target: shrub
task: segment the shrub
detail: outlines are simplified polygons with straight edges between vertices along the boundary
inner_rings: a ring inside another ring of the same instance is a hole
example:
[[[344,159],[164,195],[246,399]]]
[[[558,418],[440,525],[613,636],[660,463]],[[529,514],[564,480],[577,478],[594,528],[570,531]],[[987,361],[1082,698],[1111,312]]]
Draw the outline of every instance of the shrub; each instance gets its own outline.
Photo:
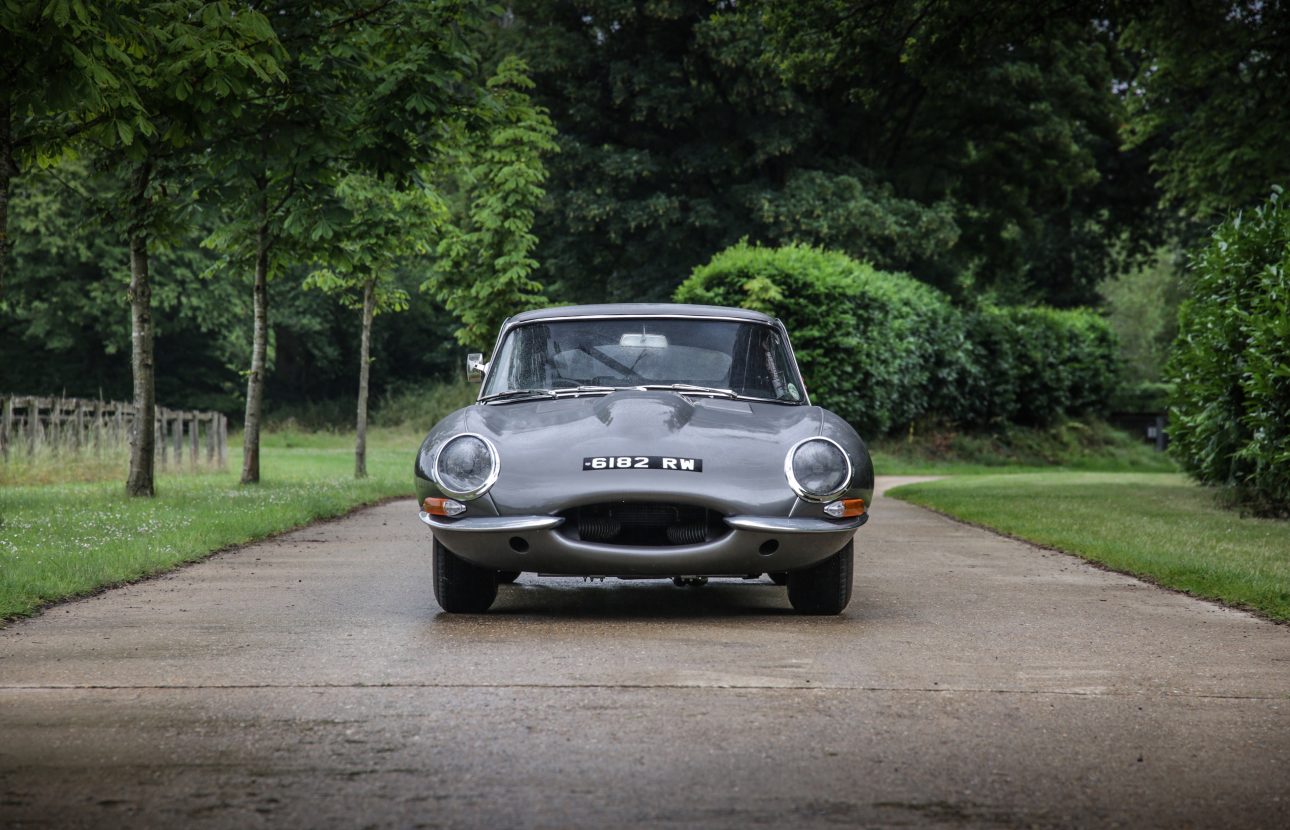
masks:
[[[944,391],[956,387],[966,340],[963,319],[942,293],[903,275],[880,272],[841,253],[794,245],[771,249],[740,243],[722,252],[697,270],[676,290],[676,301],[742,307],[763,311],[785,321],[812,397],[851,422],[861,433],[874,435],[908,423],[943,404]]]
[[[1032,425],[1049,425],[1068,415],[1105,411],[1118,378],[1116,339],[1108,323],[1094,312],[1086,309],[1062,310],[1039,307],[1000,307],[985,305],[967,315],[971,353],[956,398],[956,408],[944,412],[955,422],[969,426],[1010,422]]]
[[[676,301],[754,308],[780,318],[787,326],[814,401],[844,416],[864,435],[877,436],[926,418],[970,426],[1012,421],[1029,424],[1049,424],[1066,414],[1103,409],[1115,386],[1116,342],[1109,325],[1093,311],[983,307],[967,313],[953,306],[946,295],[905,275],[882,272],[839,253],[797,245],[773,249],[739,244],[722,252],[692,274],[676,291]]]
[[[1264,515],[1290,516],[1290,214],[1280,204],[1281,191],[1278,187],[1266,204],[1247,214],[1237,214],[1215,230],[1210,243],[1193,255],[1189,280],[1190,298],[1181,306],[1179,334],[1167,370],[1174,387],[1171,403],[1171,447],[1186,470],[1203,483],[1225,487],[1241,503]]]

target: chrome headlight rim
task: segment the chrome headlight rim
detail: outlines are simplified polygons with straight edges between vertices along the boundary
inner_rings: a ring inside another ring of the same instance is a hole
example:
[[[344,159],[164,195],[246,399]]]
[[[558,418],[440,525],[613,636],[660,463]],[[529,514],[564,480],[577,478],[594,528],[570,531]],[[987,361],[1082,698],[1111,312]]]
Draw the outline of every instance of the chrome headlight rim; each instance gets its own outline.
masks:
[[[834,500],[848,489],[853,475],[853,469],[849,455],[846,451],[836,440],[823,436],[813,436],[800,440],[791,446],[785,456],[784,467],[785,476],[793,492],[801,499],[815,503],[826,503]],[[803,445],[816,441],[828,443],[838,450],[845,465],[845,474],[842,479],[842,485],[836,490],[826,494],[817,494],[806,491],[797,480],[793,470],[793,461],[796,453]]]
[[[472,432],[461,432],[453,435],[442,443],[435,452],[430,471],[434,482],[444,494],[460,501],[469,501],[480,497],[488,492],[498,479],[500,472],[500,456],[494,443],[484,435]],[[491,461],[490,471],[483,482],[475,488],[464,491],[452,489],[443,482],[439,469],[439,461],[444,450],[454,442],[463,438],[474,438],[480,440],[487,448]]]

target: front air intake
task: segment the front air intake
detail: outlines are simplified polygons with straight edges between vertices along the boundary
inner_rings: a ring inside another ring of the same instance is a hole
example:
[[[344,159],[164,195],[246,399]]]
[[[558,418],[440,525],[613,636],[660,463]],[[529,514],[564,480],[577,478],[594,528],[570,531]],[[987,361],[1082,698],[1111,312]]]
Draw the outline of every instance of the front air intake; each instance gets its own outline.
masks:
[[[559,532],[579,541],[616,545],[649,547],[696,545],[715,540],[728,531],[719,514],[703,507],[661,503],[612,502],[581,506],[561,513],[566,520]]]

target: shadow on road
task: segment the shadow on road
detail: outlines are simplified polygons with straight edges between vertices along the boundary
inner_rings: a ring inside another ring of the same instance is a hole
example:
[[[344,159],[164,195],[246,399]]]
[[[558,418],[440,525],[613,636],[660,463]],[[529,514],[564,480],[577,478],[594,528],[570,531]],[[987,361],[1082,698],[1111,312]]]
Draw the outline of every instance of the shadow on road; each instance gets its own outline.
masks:
[[[598,619],[676,619],[748,617],[776,618],[795,615],[789,606],[784,588],[765,581],[715,580],[702,587],[677,588],[670,581],[609,579],[588,583],[576,578],[524,578],[517,583],[501,587],[489,616],[529,616]],[[441,614],[439,620],[450,616]]]

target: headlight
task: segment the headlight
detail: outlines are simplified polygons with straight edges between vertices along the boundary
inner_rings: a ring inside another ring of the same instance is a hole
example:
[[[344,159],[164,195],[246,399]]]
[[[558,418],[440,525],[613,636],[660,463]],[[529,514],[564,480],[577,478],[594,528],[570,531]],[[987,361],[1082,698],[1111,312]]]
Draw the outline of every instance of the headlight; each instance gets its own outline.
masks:
[[[433,471],[436,482],[445,493],[458,499],[469,500],[483,495],[497,479],[500,467],[499,457],[494,446],[484,437],[471,433],[462,433],[448,440],[439,450],[435,460]]]
[[[817,437],[806,439],[794,445],[789,451],[785,459],[785,474],[792,490],[802,498],[814,502],[825,502],[831,500],[847,489],[853,471],[848,456],[840,445],[828,438]]]

